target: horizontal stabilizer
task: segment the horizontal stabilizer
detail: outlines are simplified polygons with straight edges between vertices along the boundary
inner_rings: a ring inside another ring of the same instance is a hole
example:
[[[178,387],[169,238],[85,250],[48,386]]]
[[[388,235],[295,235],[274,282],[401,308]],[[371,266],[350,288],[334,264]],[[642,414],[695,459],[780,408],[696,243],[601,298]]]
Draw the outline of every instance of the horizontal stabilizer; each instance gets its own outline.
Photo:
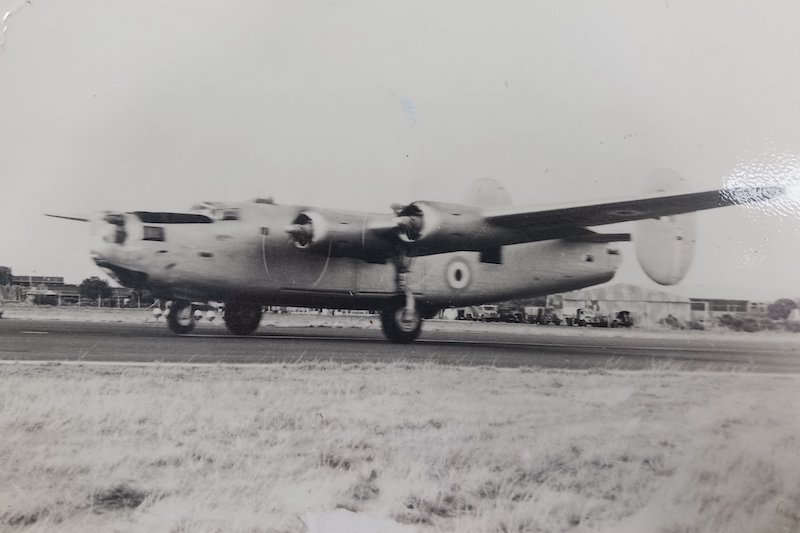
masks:
[[[88,222],[91,220],[90,219],[82,217],[67,216],[63,215],[49,214],[45,213],[44,216],[55,218],[84,222]]]
[[[630,233],[614,233],[608,234],[598,233],[587,230],[586,234],[568,239],[569,240],[574,242],[597,243],[628,242],[632,240]]]

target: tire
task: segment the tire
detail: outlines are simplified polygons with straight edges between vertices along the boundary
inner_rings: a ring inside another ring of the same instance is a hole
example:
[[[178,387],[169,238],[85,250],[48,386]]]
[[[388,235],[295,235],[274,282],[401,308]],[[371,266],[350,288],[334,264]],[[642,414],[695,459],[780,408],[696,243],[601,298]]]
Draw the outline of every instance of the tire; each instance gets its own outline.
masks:
[[[225,308],[224,319],[226,326],[231,333],[238,335],[248,335],[254,332],[259,326],[263,313],[262,306],[256,303],[240,302],[226,302]]]
[[[422,318],[416,310],[410,322],[401,320],[405,307],[405,296],[392,300],[381,310],[381,319],[382,329],[385,336],[390,342],[398,344],[407,344],[412,342],[420,335],[422,326]]]
[[[178,300],[173,302],[167,317],[167,324],[170,330],[176,334],[188,334],[193,330],[196,324],[193,314],[193,310],[190,302]]]

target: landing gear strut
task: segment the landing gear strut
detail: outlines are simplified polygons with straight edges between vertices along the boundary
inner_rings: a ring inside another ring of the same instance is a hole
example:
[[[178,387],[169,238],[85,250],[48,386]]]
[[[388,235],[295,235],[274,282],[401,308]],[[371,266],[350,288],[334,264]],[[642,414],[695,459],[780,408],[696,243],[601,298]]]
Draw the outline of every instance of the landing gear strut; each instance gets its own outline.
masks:
[[[387,302],[381,312],[381,320],[383,332],[387,339],[394,343],[410,343],[418,337],[421,331],[422,319],[416,305],[412,291],[407,285],[407,275],[409,271],[410,261],[405,251],[401,250],[395,258],[397,295]]]
[[[180,334],[188,334],[195,328],[195,320],[193,314],[193,310],[190,302],[181,300],[174,300],[167,316],[167,323],[169,328],[173,333]]]
[[[224,316],[224,321],[228,330],[237,335],[248,335],[254,332],[259,326],[263,313],[262,306],[256,303],[242,302],[226,302]]]

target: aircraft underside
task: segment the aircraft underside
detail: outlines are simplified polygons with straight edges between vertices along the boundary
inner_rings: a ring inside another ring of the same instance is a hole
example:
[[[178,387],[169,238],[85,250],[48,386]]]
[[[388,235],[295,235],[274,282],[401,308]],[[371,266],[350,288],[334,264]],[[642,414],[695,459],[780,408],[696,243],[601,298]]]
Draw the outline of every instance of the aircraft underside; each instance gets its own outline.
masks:
[[[236,270],[231,266],[225,279],[202,279],[199,273],[177,272],[174,281],[153,276],[149,285],[161,298],[173,301],[169,324],[173,332],[181,334],[190,332],[194,326],[190,302],[220,301],[225,303],[225,323],[230,331],[239,335],[251,334],[257,328],[265,306],[290,306],[319,308],[376,310],[380,312],[382,328],[388,339],[394,342],[412,342],[420,333],[423,320],[431,318],[442,308],[491,303],[517,298],[537,296],[572,290],[605,282],[612,278],[619,263],[619,256],[606,245],[554,241],[509,246],[502,264],[483,263],[479,253],[459,252],[414,259],[414,266],[407,272],[406,291],[398,288],[391,265],[373,264],[345,259],[330,259],[322,276],[316,261],[297,264],[293,274],[280,271],[278,262],[274,261],[270,277],[262,280],[250,279],[237,282]]]

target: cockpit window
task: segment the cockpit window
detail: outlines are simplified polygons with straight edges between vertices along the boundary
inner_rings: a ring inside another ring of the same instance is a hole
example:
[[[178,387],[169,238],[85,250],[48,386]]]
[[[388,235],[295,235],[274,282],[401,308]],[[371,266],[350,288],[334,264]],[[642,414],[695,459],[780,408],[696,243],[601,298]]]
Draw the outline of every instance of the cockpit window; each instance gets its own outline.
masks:
[[[165,241],[165,232],[163,227],[153,226],[144,226],[143,240],[148,241]]]
[[[220,209],[215,211],[216,218],[219,220],[239,220],[239,209]]]
[[[203,202],[203,203],[196,205],[191,208],[192,211],[196,211],[203,214],[202,216],[207,216],[211,220],[221,221],[238,220],[240,219],[240,212],[239,208],[231,206],[221,202]]]

